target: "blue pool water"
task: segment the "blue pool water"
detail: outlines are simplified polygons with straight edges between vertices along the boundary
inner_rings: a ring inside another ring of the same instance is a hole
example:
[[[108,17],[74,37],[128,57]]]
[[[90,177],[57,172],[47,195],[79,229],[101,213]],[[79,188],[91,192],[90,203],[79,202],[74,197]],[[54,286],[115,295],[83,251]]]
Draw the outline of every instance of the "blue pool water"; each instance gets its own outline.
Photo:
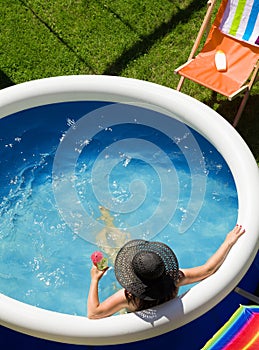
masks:
[[[115,225],[120,230],[122,239],[126,233],[131,237],[163,241],[173,248],[182,267],[189,267],[204,263],[221,243],[227,232],[236,224],[238,203],[235,185],[230,170],[222,157],[208,141],[196,132],[175,119],[145,108],[101,102],[88,101],[60,103],[38,107],[16,113],[0,120],[0,292],[23,302],[47,309],[70,314],[85,315],[91,265],[90,254],[100,248],[96,244],[96,235],[104,226],[99,206],[107,207]],[[118,288],[112,267],[100,282],[100,299],[105,298]],[[120,244],[111,236],[108,240],[109,244],[118,248]],[[184,292],[187,288],[182,288],[180,292]]]

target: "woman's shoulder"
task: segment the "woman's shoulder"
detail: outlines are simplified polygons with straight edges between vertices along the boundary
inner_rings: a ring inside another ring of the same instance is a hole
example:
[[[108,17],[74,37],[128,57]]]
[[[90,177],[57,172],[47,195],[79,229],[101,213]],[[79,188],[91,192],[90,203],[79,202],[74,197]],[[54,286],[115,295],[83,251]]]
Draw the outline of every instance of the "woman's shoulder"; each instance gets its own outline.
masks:
[[[178,277],[175,283],[175,286],[178,287],[180,286],[183,281],[185,277],[185,275],[184,270],[180,269],[179,269],[178,273]]]
[[[184,278],[185,276],[184,272],[181,270],[179,270],[178,273],[178,280],[180,280]]]

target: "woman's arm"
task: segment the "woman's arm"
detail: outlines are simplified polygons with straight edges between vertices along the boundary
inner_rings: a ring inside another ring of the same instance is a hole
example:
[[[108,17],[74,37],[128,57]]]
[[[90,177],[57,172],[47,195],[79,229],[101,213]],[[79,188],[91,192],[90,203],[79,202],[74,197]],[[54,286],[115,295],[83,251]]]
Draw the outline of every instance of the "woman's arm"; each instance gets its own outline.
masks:
[[[93,319],[97,319],[109,316],[119,311],[120,310],[129,306],[125,296],[124,289],[120,290],[111,296],[101,303],[99,302],[98,289],[98,284],[105,271],[98,270],[96,266],[93,266],[91,270],[91,282],[89,290],[87,306],[87,310],[88,318]]]
[[[204,265],[188,269],[181,269],[182,273],[177,284],[177,287],[184,285],[189,284],[200,281],[211,275],[217,271],[222,264],[233,245],[236,243],[240,236],[241,236],[245,233],[245,229],[243,229],[241,225],[236,225],[233,230],[228,233],[224,241],[217,251],[210,257]]]

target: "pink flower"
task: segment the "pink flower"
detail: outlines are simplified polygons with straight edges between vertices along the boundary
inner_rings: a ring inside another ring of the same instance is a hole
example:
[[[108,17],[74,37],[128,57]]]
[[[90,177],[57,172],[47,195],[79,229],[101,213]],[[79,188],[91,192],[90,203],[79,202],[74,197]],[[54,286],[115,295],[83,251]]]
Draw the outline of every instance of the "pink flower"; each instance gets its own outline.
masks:
[[[103,256],[102,252],[98,251],[95,251],[93,254],[92,252],[91,259],[94,265],[96,265],[100,262],[102,261],[103,257]]]
[[[108,259],[103,257],[103,256],[102,252],[98,251],[96,251],[91,255],[91,259],[94,265],[100,270],[104,270],[108,268]]]

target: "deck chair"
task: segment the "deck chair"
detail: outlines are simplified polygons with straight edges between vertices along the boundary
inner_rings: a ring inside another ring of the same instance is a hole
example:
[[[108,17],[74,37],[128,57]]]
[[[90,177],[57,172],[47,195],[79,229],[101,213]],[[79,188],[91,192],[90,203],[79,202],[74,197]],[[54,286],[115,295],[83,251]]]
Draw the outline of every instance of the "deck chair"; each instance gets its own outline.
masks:
[[[174,72],[182,75],[176,90],[180,91],[185,77],[227,97],[230,101],[241,92],[245,92],[232,126],[236,126],[241,116],[253,85],[258,80],[259,60],[259,0],[222,0],[217,14],[214,23],[210,26],[211,19],[216,0],[208,0],[208,9],[197,37],[187,62],[183,65],[177,68]],[[215,64],[215,53],[221,49],[225,54],[227,62],[227,69],[223,72],[218,71]],[[202,39],[207,30],[209,33],[201,51],[197,54]]]

